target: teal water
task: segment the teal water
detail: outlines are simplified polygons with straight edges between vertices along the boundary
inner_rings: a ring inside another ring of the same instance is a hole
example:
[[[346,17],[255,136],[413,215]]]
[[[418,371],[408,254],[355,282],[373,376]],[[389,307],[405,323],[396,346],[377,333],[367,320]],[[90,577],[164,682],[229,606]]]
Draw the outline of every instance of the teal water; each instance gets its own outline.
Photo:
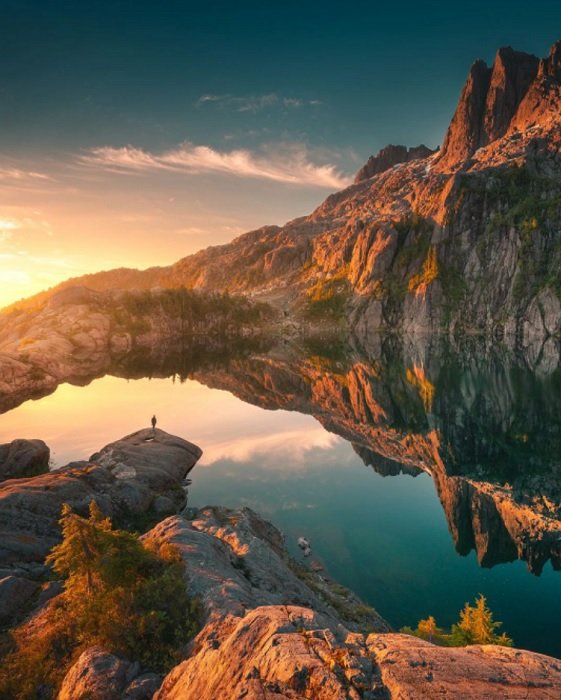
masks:
[[[295,557],[302,558],[295,541],[301,535],[307,536],[312,546],[312,558],[322,562],[333,579],[349,587],[381,613],[396,629],[415,622],[434,613],[440,626],[449,626],[457,620],[459,610],[481,592],[486,596],[496,619],[504,621],[504,628],[519,646],[561,657],[559,596],[561,592],[561,576],[547,565],[539,578],[530,574],[525,563],[519,561],[485,569],[480,567],[473,552],[464,558],[455,552],[445,518],[432,481],[428,475],[382,477],[364,465],[348,444],[341,442],[326,449],[310,449],[300,471],[286,470],[282,475],[261,466],[259,461],[246,461],[242,464],[223,458],[209,468],[194,471],[190,502],[197,506],[213,503],[248,506],[263,513],[285,533],[288,548]]]
[[[200,444],[205,454],[191,475],[190,505],[250,506],[283,530],[288,548],[296,558],[302,555],[295,542],[300,535],[310,539],[313,555],[325,566],[326,575],[351,588],[398,629],[432,613],[442,627],[452,625],[464,604],[483,592],[493,612],[518,646],[561,657],[560,612],[561,575],[546,562],[539,576],[530,573],[525,562],[513,559],[510,543],[498,524],[491,535],[484,568],[478,564],[469,533],[462,524],[454,539],[432,477],[407,466],[416,476],[400,473],[392,446],[402,441],[422,439],[432,431],[439,435],[447,473],[500,485],[510,481],[514,490],[555,501],[561,491],[559,468],[561,418],[557,401],[560,378],[558,370],[538,373],[517,362],[480,358],[395,358],[393,351],[388,361],[380,352],[377,357],[323,358],[310,354],[288,361],[261,357],[233,362],[213,369],[195,370],[189,376],[133,379],[106,376],[85,386],[61,385],[52,395],[24,403],[0,416],[0,443],[19,437],[40,437],[50,445],[57,465],[87,457],[105,444],[146,425],[153,412],[159,416],[159,427]]]

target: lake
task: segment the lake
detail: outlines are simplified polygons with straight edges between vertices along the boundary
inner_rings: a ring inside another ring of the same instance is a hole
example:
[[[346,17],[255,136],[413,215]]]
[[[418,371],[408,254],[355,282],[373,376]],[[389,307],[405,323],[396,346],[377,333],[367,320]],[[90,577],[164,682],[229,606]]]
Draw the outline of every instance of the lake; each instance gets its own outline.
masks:
[[[83,386],[62,385],[49,396],[25,402],[0,416],[0,443],[19,437],[40,438],[48,442],[56,466],[87,457],[105,444],[147,425],[154,412],[158,417],[158,427],[197,443],[205,453],[191,475],[189,505],[250,506],[284,531],[288,548],[295,557],[303,558],[295,540],[304,535],[312,544],[312,559],[321,562],[329,576],[352,589],[398,629],[433,613],[442,627],[452,625],[464,603],[482,594],[517,646],[561,657],[559,594],[561,577],[546,559],[558,560],[555,536],[559,513],[561,417],[558,404],[561,377],[553,362],[530,365],[529,358],[487,348],[457,352],[452,349],[381,344],[367,353],[318,342],[233,358],[210,367],[196,367],[171,376],[133,379],[108,375]],[[517,515],[509,520],[513,505],[533,509],[554,531],[547,548],[527,543]]]

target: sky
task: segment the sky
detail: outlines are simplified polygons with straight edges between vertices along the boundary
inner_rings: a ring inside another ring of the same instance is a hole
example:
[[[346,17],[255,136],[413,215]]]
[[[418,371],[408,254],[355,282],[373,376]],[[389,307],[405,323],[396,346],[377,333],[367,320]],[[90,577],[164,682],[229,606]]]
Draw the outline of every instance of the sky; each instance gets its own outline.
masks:
[[[367,157],[389,143],[440,145],[471,63],[479,57],[491,63],[498,47],[507,45],[542,56],[561,35],[561,2],[447,2],[353,3],[307,0],[275,2],[207,2],[120,0],[0,0],[0,307],[78,274],[123,266],[140,267],[167,264],[207,246],[227,242],[243,232],[267,224],[279,224],[312,211],[330,193],[347,185]]]

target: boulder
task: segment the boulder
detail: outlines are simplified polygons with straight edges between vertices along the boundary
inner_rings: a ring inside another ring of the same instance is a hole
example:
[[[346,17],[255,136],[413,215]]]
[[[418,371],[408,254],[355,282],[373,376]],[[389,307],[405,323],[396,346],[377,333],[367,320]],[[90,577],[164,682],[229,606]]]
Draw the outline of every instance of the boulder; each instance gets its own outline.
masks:
[[[147,429],[139,431],[105,447],[87,462],[64,468],[29,479],[9,480],[0,485],[0,566],[22,562],[42,562],[50,549],[60,540],[58,521],[63,503],[67,503],[79,513],[87,514],[90,502],[94,499],[104,512],[118,521],[149,511],[156,498],[164,498],[167,506],[178,511],[186,505],[184,479],[201,455],[201,450],[191,443],[160,430]]]
[[[417,638],[401,634],[371,635],[366,639],[366,646],[380,670],[380,676],[391,697],[401,700],[416,700],[423,698],[447,697],[456,700],[506,699],[513,700],[543,700],[561,696],[561,661],[543,655],[521,650],[493,645],[473,646],[458,648],[439,647]]]
[[[125,690],[123,700],[151,700],[160,686],[162,681],[162,677],[154,673],[146,673],[135,678]]]
[[[0,480],[11,478],[16,478],[27,477],[48,472],[49,468],[50,451],[46,443],[38,439],[17,439],[9,443],[0,445]]]
[[[100,646],[95,646],[84,651],[65,676],[57,700],[122,700],[125,689],[138,672],[138,665],[121,659],[105,651]]]

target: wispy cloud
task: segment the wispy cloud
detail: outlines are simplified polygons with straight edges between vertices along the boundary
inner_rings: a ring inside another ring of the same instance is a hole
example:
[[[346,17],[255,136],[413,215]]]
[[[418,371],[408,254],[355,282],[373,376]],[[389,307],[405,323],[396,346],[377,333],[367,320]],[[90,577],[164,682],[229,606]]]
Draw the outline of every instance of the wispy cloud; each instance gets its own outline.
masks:
[[[18,191],[26,192],[44,190],[53,187],[53,178],[45,173],[33,170],[28,170],[23,167],[15,167],[10,164],[0,163],[0,184],[3,189],[13,192]]]
[[[304,144],[290,143],[264,147],[257,151],[242,149],[220,151],[208,146],[185,143],[176,148],[160,153],[152,153],[132,146],[95,148],[79,158],[82,163],[116,172],[142,172],[164,170],[191,174],[220,173],[240,177],[266,179],[284,183],[339,189],[349,185],[352,180],[338,169],[334,163],[314,162],[314,155]]]
[[[21,207],[8,207],[4,208],[11,213],[6,215],[0,211],[0,240],[6,241],[12,238],[15,233],[22,233],[37,232],[51,237],[53,233],[50,223],[43,218],[40,212]],[[17,216],[11,216],[12,211],[16,212]]]
[[[220,95],[212,94],[206,94],[201,96],[197,101],[197,107],[213,105],[223,109],[231,109],[238,112],[245,112],[256,113],[263,110],[274,108],[297,109],[310,106],[315,107],[323,104],[320,100],[295,97],[284,97],[274,93],[260,95],[238,96],[227,94]]]
[[[4,168],[0,167],[0,180],[5,181],[17,181],[19,182],[24,181],[51,180],[50,176],[44,173],[32,171],[28,171],[16,168]]]

